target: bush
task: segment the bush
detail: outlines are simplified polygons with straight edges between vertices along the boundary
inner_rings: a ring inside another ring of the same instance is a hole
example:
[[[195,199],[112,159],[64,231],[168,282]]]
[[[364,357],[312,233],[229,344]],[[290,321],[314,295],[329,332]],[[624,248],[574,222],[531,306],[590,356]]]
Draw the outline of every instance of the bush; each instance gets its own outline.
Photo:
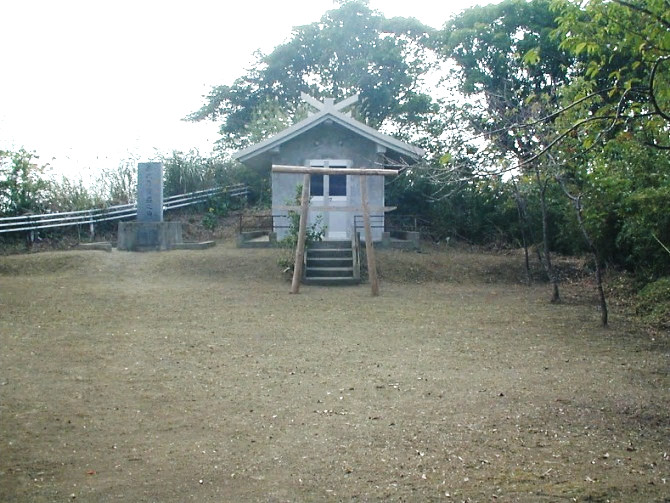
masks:
[[[670,277],[664,277],[648,284],[638,292],[636,300],[636,313],[640,315],[647,321],[653,324],[666,328],[670,328]]]
[[[215,208],[209,208],[208,212],[204,216],[202,220],[202,224],[205,229],[212,231],[217,227],[218,223],[218,218],[214,209]]]
[[[35,162],[38,158],[35,153],[29,152],[22,148],[16,152],[0,150],[0,216],[16,216],[28,213],[41,213],[45,211],[47,201],[49,197],[49,184],[44,177],[46,166],[40,166]]]
[[[300,217],[299,213],[290,210],[288,214],[290,222],[287,236],[279,242],[280,246],[288,252],[282,254],[278,261],[279,266],[283,269],[292,269],[294,264],[294,254],[298,240]],[[322,226],[322,216],[318,215],[316,221],[312,224],[307,226],[306,230],[305,243],[306,249],[311,243],[322,241],[326,231],[326,226]],[[296,186],[296,195],[294,201],[287,201],[287,204],[295,204],[300,205],[302,196],[302,185]]]

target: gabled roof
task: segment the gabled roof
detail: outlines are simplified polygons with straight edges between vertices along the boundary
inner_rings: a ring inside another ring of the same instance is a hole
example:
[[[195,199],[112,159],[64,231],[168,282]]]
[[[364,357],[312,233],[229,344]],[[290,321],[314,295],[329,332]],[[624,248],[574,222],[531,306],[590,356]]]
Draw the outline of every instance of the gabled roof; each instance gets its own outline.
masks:
[[[353,96],[335,105],[332,100],[327,100],[322,104],[312,98],[303,96],[306,101],[320,109],[319,111],[273,136],[238,152],[232,157],[242,162],[246,162],[271,150],[319,125],[329,121],[338,124],[367,139],[379,145],[409,158],[417,160],[425,154],[424,149],[405,143],[364,124],[339,111],[342,105],[354,103]]]

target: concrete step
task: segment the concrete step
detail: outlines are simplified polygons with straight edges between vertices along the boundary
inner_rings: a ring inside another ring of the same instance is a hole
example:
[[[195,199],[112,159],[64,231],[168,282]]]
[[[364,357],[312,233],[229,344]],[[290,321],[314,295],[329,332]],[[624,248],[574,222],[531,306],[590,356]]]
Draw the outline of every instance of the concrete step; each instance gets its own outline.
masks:
[[[319,249],[309,249],[305,252],[308,258],[324,258],[347,257],[352,257],[352,248],[321,248]]]
[[[334,267],[353,267],[353,258],[350,254],[348,257],[307,257],[306,264],[309,269],[315,267],[319,268]]]
[[[177,243],[173,245],[173,249],[178,250],[200,250],[205,249],[216,246],[216,241],[204,241],[202,242],[187,242]]]
[[[360,280],[352,277],[308,277],[303,280],[303,284],[311,285],[330,286],[343,286],[356,285],[360,284]]]
[[[328,240],[324,241],[320,241],[311,243],[310,242],[309,249],[328,249],[347,248],[351,249],[351,240]]]
[[[353,277],[353,267],[307,267],[305,270],[305,278],[316,277]]]
[[[304,274],[303,283],[313,285],[336,286],[360,284],[360,279],[354,276],[354,260],[351,242],[347,241],[324,241],[310,244],[310,246],[306,251],[306,265]]]

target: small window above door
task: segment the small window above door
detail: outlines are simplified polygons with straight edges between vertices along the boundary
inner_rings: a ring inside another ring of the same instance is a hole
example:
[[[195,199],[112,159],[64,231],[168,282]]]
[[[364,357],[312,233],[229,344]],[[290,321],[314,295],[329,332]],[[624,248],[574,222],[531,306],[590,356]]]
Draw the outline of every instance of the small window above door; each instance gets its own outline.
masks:
[[[329,196],[347,196],[347,184],[346,175],[329,175]]]
[[[340,201],[346,200],[348,193],[348,186],[347,175],[340,174],[334,175],[312,174],[310,177],[310,196],[320,199],[327,195],[331,201],[339,200]],[[335,159],[310,160],[310,167],[341,168],[347,168],[353,163],[349,160]]]
[[[324,175],[320,174],[310,174],[310,196],[324,196]]]

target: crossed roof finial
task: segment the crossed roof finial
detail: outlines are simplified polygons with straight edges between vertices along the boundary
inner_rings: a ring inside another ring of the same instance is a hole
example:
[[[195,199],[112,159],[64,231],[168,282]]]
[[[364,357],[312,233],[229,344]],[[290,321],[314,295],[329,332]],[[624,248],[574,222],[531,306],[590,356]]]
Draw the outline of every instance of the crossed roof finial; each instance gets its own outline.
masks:
[[[331,111],[340,112],[347,107],[357,102],[359,95],[358,93],[347,98],[335,104],[334,98],[325,98],[323,102],[301,91],[301,99],[318,110],[319,111]]]

